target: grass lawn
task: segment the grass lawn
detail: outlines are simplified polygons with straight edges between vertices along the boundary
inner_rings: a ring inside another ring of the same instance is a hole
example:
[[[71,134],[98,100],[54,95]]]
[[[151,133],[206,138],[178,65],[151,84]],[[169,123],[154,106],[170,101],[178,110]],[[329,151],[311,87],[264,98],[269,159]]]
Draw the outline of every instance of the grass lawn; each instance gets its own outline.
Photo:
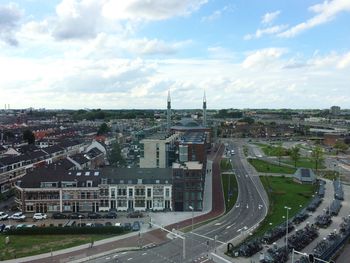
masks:
[[[315,163],[312,159],[308,158],[302,158],[297,162],[296,166],[299,167],[301,167],[315,169]],[[293,161],[290,159],[282,159],[281,162],[295,166],[294,165],[294,161]],[[325,167],[323,163],[320,163],[318,169],[324,169]]]
[[[89,243],[93,240],[95,241],[111,237],[114,235],[30,235],[32,236],[24,235],[14,235],[10,236],[10,243],[7,245],[5,245],[5,239],[6,235],[0,235],[0,261],[10,259],[17,258],[39,254],[67,248],[84,244]]]
[[[278,156],[278,147],[273,145],[270,145],[258,143],[255,145],[258,145],[267,156]],[[287,149],[282,147],[282,156],[284,156],[288,155],[288,153]]]
[[[236,179],[236,176],[233,174],[222,174],[222,185],[224,194],[225,204],[226,208],[225,213],[229,212],[235,204],[238,196],[238,187]],[[230,188],[230,192],[229,189],[229,187]],[[230,183],[230,187],[229,186]]]
[[[258,172],[269,173],[276,173],[291,174],[295,173],[296,169],[290,167],[280,166],[273,164],[267,162],[262,160],[256,159],[248,159],[248,160],[255,168]]]
[[[254,234],[254,236],[259,236],[263,235],[266,231],[276,226],[286,220],[281,217],[286,216],[286,210],[284,206],[292,207],[289,213],[289,217],[291,217],[301,210],[309,202],[316,190],[316,185],[304,185],[293,182],[292,178],[282,177],[275,177],[261,176],[260,178],[269,197],[270,206],[269,211],[265,219],[257,230]]]
[[[221,172],[224,172],[232,169],[232,167],[231,163],[229,159],[222,159],[220,163],[220,166]]]

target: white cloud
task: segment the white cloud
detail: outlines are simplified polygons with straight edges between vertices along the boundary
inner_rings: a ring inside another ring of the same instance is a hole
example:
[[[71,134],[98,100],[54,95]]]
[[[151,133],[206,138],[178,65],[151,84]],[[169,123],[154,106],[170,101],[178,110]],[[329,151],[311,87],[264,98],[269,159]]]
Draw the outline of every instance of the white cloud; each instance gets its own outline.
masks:
[[[223,8],[213,11],[210,15],[202,17],[201,20],[201,22],[210,22],[218,19],[226,12],[230,12],[234,9],[230,6],[224,6]]]
[[[340,60],[337,65],[338,68],[341,69],[345,68],[350,66],[350,52],[349,52],[345,54]]]
[[[280,15],[281,11],[279,10],[277,10],[277,11],[269,13],[264,14],[261,21],[262,24],[270,24]]]
[[[15,37],[15,31],[18,27],[19,26],[19,22],[23,15],[23,11],[19,8],[17,4],[11,3],[10,3],[6,5],[0,5],[0,39],[9,45],[13,46],[17,46],[18,45],[18,41]]]
[[[262,67],[265,68],[268,66],[270,66],[279,58],[285,53],[286,53],[286,50],[282,48],[265,48],[267,49],[263,49],[255,51],[249,54],[242,63],[242,67],[247,69],[250,68]]]
[[[244,40],[250,40],[255,38],[256,39],[260,38],[265,35],[270,35],[278,33],[284,30],[289,26],[287,25],[279,25],[270,27],[267,28],[259,29],[253,34],[248,34],[244,36]]]
[[[347,11],[348,13],[350,10],[350,0],[332,0],[330,1],[326,1],[320,4],[315,5],[310,7],[309,10],[317,14],[316,15],[304,22],[300,23],[289,29],[279,34],[278,36],[283,37],[287,37],[287,38],[296,36],[302,32],[312,28],[328,22],[334,19],[338,13]]]
[[[206,0],[147,0],[149,1],[141,0],[135,0],[121,1],[107,0],[103,7],[102,14],[108,18],[112,19],[123,20],[129,19],[134,20],[161,20],[166,19],[177,16],[186,16],[196,11],[203,5],[208,1]]]

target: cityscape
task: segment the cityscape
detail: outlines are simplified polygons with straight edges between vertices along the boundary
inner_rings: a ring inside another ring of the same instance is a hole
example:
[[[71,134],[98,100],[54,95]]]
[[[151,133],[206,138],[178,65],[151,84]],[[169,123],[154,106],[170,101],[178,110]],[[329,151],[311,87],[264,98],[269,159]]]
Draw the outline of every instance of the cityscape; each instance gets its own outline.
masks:
[[[215,0],[130,0],[126,1],[98,0],[59,0],[43,2],[35,0],[0,1],[0,217],[0,261],[7,263],[27,262],[148,263],[230,263],[348,263],[350,254],[350,91],[350,39],[349,22],[350,2],[346,0],[269,1]]]

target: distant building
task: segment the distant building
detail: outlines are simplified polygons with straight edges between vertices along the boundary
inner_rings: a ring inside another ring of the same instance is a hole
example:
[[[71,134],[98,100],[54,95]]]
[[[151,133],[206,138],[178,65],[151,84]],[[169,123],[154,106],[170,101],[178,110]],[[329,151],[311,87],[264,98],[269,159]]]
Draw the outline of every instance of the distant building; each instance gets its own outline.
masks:
[[[316,179],[316,175],[314,173],[312,169],[308,168],[298,168],[294,175],[293,176],[293,180],[296,182],[303,184],[311,184],[315,183]]]
[[[342,109],[338,106],[332,106],[330,110],[331,110],[331,114],[334,116],[340,115],[340,110]]]

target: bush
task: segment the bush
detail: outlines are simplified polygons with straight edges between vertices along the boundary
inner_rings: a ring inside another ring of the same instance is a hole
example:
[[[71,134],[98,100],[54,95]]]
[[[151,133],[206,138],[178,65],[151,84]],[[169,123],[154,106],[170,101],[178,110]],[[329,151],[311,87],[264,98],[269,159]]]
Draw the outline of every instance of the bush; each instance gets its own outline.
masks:
[[[64,235],[71,234],[121,234],[125,232],[124,228],[120,227],[110,226],[106,226],[102,227],[42,227],[24,228],[20,228],[11,230],[6,233],[9,235],[51,235],[56,234],[60,235],[60,234]]]

